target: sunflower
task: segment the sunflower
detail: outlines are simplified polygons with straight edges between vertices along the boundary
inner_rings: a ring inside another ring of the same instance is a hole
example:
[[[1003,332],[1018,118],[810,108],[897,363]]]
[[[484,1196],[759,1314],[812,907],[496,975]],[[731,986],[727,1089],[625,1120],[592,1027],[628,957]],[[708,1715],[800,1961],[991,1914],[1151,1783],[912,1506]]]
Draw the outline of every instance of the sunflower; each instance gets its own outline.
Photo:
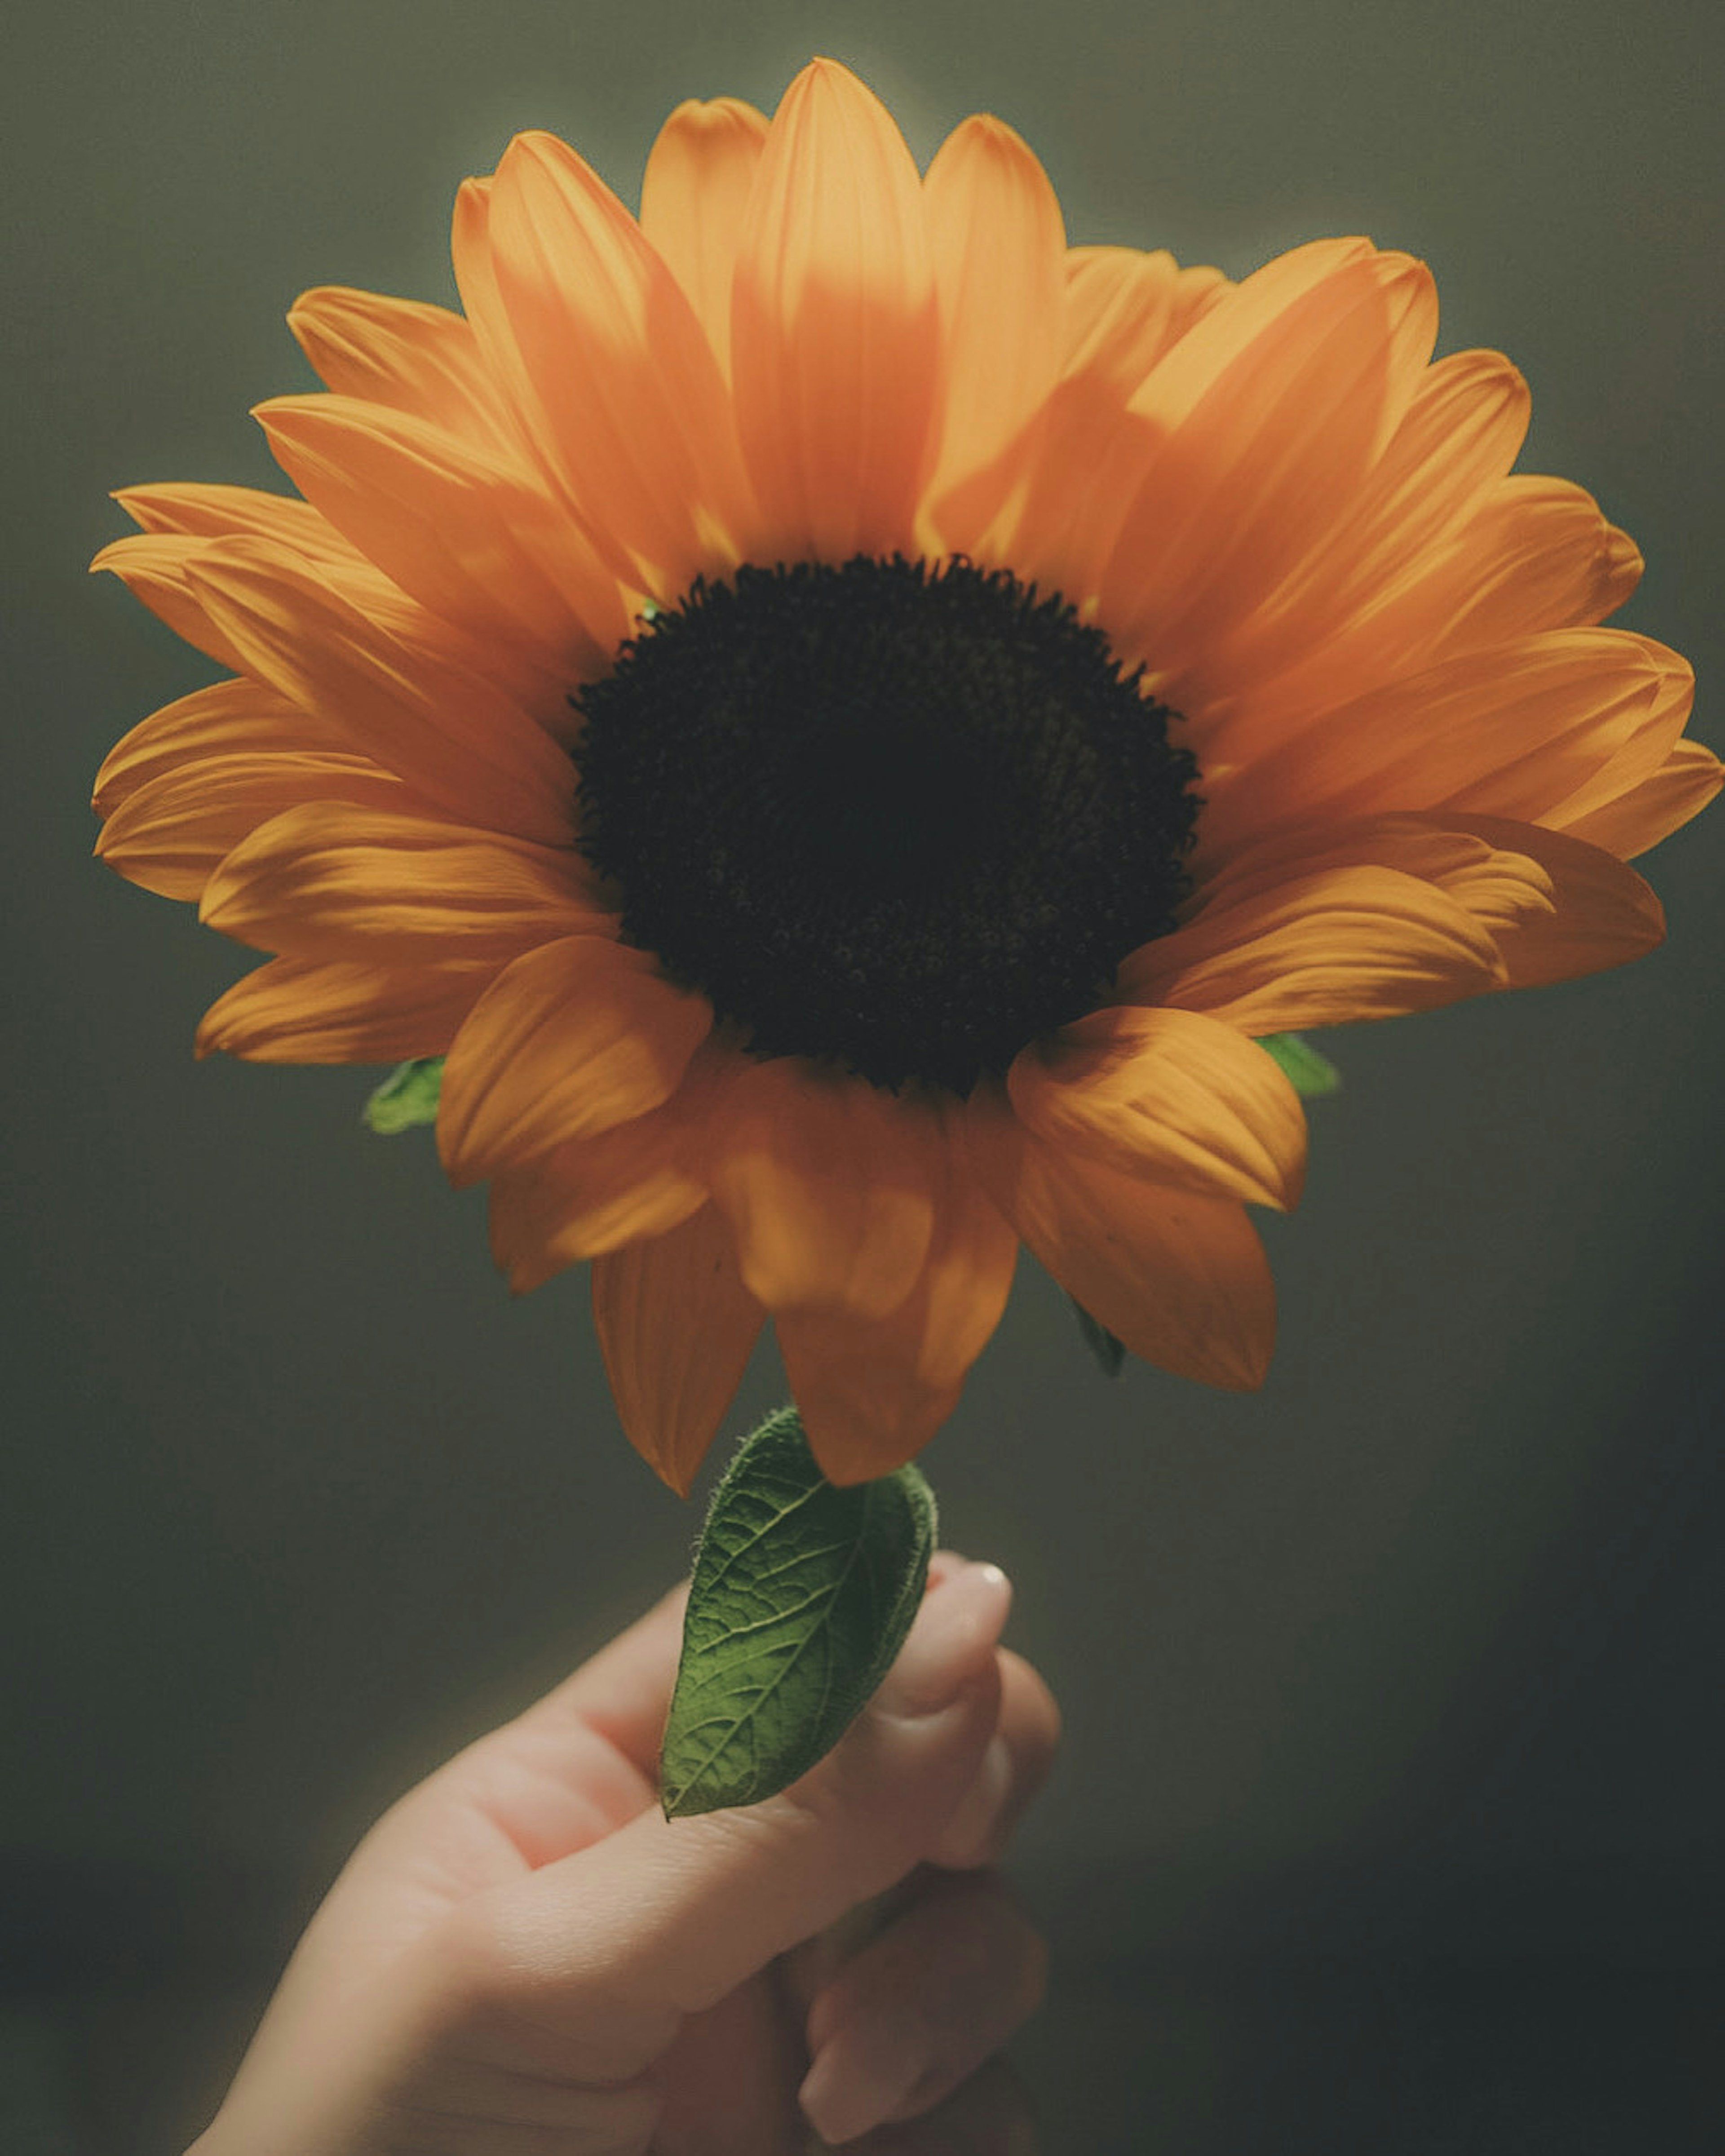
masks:
[[[1273,1343],[1273,1289],[1248,1207],[1292,1205],[1305,1165],[1301,1104],[1261,1036],[1397,1014],[1616,965],[1661,939],[1658,901],[1625,862],[1695,814],[1722,783],[1717,760],[1683,736],[1692,675],[1677,654],[1602,622],[1635,588],[1640,557],[1579,486],[1512,471],[1529,413],[1523,377],[1496,352],[1434,352],[1436,298],[1423,263],[1353,237],[1299,246],[1239,282],[1156,251],[1067,244],[1055,192],[1024,141],[992,116],[959,125],[922,177],[889,114],[854,74],[823,59],[797,76],[772,119],[735,99],[679,106],[652,147],[637,219],[562,141],[531,132],[458,194],[453,247],[462,312],[335,287],[307,292],[288,318],[328,393],[272,399],[256,413],[300,499],[223,485],[141,485],[117,496],[141,529],[97,559],[232,676],[154,713],[108,757],[95,792],[110,865],[270,957],[209,1009],[197,1047],[268,1061],[378,1063],[446,1055],[436,1135],[455,1184],[489,1178],[495,1254],[518,1291],[588,1260],[598,1337],[627,1435],[665,1480],[686,1491],[769,1313],[814,1454],[834,1482],[884,1474],[927,1442],[1002,1314],[1020,1244],[1134,1354],[1215,1385],[1257,1386]]]

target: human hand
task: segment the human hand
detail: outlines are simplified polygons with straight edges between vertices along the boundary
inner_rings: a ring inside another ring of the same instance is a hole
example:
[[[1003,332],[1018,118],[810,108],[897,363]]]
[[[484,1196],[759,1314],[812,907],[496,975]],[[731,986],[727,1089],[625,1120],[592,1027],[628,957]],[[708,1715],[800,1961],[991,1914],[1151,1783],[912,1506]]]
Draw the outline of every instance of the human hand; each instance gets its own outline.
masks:
[[[189,2156],[793,2156],[867,2132],[870,2156],[1018,2156],[1032,2147],[1022,2092],[995,2053],[1042,1996],[1043,1943],[989,1868],[1046,1772],[1060,1729],[1053,1698],[1029,1665],[996,1644],[1011,1598],[1003,1574],[940,1552],[911,1634],[879,1693],[834,1752],[787,1792],[754,1805],[666,1822],[657,1806],[654,1767],[677,1662],[685,1584],[524,1715],[468,1748],[391,1809],[361,1843],[302,1938],[222,2109]]]

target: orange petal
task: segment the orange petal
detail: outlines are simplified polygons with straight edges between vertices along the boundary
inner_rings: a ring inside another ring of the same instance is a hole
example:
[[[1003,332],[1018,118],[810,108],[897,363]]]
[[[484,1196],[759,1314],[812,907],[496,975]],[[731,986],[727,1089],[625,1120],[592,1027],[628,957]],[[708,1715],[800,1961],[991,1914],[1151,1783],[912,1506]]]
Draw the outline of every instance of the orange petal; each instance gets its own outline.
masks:
[[[1211,776],[1201,844],[1218,856],[1264,831],[1308,820],[1393,810],[1422,812],[1452,808],[1534,819],[1579,793],[1626,744],[1648,727],[1667,726],[1661,748],[1680,732],[1692,677],[1685,660],[1663,645],[1621,630],[1593,628],[1548,631],[1461,656],[1380,687],[1317,718],[1301,732],[1235,773]]]
[[[840,562],[855,554],[915,551],[915,509],[929,468],[940,369],[939,321],[917,171],[889,113],[853,74],[831,60],[814,60],[794,79],[776,111],[757,173],[738,255],[732,299],[732,376],[739,430],[763,515],[783,557]]]
[[[209,542],[187,572],[199,598],[239,654],[243,670],[344,730],[352,747],[400,776],[454,816],[521,838],[554,844],[573,833],[574,777],[567,756],[544,729],[491,681],[432,655],[412,651],[312,574],[258,542]]]
[[[244,671],[239,653],[215,622],[188,572],[210,553],[208,541],[259,540],[272,558],[295,562],[431,669],[480,674],[495,687],[518,697],[542,697],[546,691],[542,654],[536,659],[525,639],[500,638],[495,619],[472,631],[431,612],[383,572],[311,504],[242,487],[186,483],[122,489],[115,497],[151,537],[116,542],[92,564],[137,580],[138,593],[191,640]],[[561,667],[544,719],[548,730],[562,735],[575,731],[565,703],[566,670]],[[615,613],[593,618],[606,634]]]
[[[1157,438],[1148,421],[1128,418],[1127,403],[1155,365],[1231,286],[1218,270],[1178,271],[1170,254],[1112,248],[1069,249],[1067,286],[1062,318],[1063,373],[1051,393],[1023,486],[987,537],[991,557],[1079,601],[1092,588],[1096,566],[1102,557],[1101,525],[1117,526]]]
[[[1123,1000],[1201,1011],[1253,1036],[1394,1015],[1443,1004],[1505,984],[1507,975],[1496,936],[1453,896],[1414,875],[1385,866],[1348,865],[1299,874],[1230,905],[1223,899],[1188,925],[1134,952],[1119,968],[1115,993]],[[1548,904],[1537,891],[1529,891],[1529,903]]]
[[[414,417],[336,395],[276,398],[254,408],[281,467],[352,544],[425,607],[481,637],[527,639],[543,670],[567,680],[603,671],[629,627],[618,586],[567,514],[517,462],[501,460]]]
[[[686,1496],[749,1361],[765,1317],[762,1308],[742,1285],[730,1229],[717,1208],[707,1204],[667,1233],[593,1258],[591,1276],[592,1304],[597,1334],[620,1419],[631,1443],[665,1482],[680,1496]]]
[[[704,998],[684,993],[659,976],[655,959],[604,934],[572,935],[522,954],[500,975],[473,1013],[448,1058],[440,1099],[437,1137],[445,1170],[456,1188],[465,1187],[508,1162],[604,1130],[657,1107],[677,1089],[696,1049],[711,1030],[713,1014]]]
[[[1035,1139],[1016,1125],[1004,1102],[979,1089],[972,1097],[964,1128],[967,1153],[1001,1210],[1053,1278],[1135,1355],[1178,1374],[1232,1389],[1255,1389],[1267,1373],[1275,1335],[1275,1294],[1262,1247],[1241,1203],[1157,1184]]]
[[[195,1050],[199,1058],[218,1050],[246,1060],[273,1063],[316,1064],[391,1063],[443,1055],[494,973],[492,966],[385,968],[277,957],[250,973],[210,1006],[198,1028]]]
[[[1281,445],[1261,447],[1265,403],[1279,399],[1290,439],[1299,441],[1305,423],[1294,380],[1317,398],[1309,416],[1323,429],[1338,382],[1360,357],[1332,347],[1330,381],[1309,380],[1314,349],[1327,336],[1359,343],[1361,300],[1369,314],[1382,310],[1370,242],[1358,237],[1314,243],[1278,258],[1227,292],[1165,354],[1124,404],[1094,395],[1082,441],[1063,440],[1056,412],[1045,454],[1083,449],[1078,490],[1053,489],[1024,519],[1014,546],[1023,572],[1081,606],[1097,598],[1116,653],[1163,668],[1169,655],[1142,648],[1168,608],[1178,609],[1183,596],[1181,570],[1168,559],[1163,522],[1177,526],[1230,493],[1224,479],[1260,497],[1282,476]],[[1375,413],[1371,425],[1331,444],[1348,459],[1322,480],[1319,499],[1332,504],[1350,494],[1369,463],[1378,427]],[[1308,501],[1281,529],[1286,545],[1322,526]],[[1388,341],[1378,339],[1374,357],[1367,338],[1366,365],[1387,373]],[[1168,574],[1167,607],[1158,608],[1158,574]],[[1367,416],[1363,396],[1354,418]]]
[[[894,1309],[911,1290],[925,1260],[934,1221],[934,1181],[943,1154],[938,1119],[933,1109],[798,1059],[739,1060],[715,1132],[708,1169],[711,1188],[735,1231],[745,1283],[768,1309],[826,1305],[878,1317]]]
[[[1377,252],[1369,239],[1357,235],[1317,240],[1286,251],[1228,290],[1142,383],[1132,406],[1170,431],[1192,415],[1234,363],[1260,352],[1266,339],[1281,346],[1285,358],[1294,355],[1301,341],[1332,319],[1337,280],[1348,278],[1372,262]],[[1317,317],[1301,312],[1316,296],[1324,302]]]
[[[1657,901],[1641,879],[1599,848],[1532,824],[1445,811],[1442,814],[1358,819],[1346,825],[1287,833],[1245,855],[1209,886],[1207,902],[1188,925],[1136,951],[1121,968],[1117,993],[1137,1002],[1200,1009],[1255,1035],[1399,1014],[1496,988],[1530,985],[1602,969],[1638,956],[1660,941],[1664,927]]]
[[[1124,405],[1180,338],[1235,287],[1219,269],[1205,266],[1181,269],[1168,250],[1142,251],[1121,246],[1086,246],[1069,249],[1062,329],[1064,375],[1086,377],[1098,390],[1106,386]]]
[[[923,203],[941,322],[943,359],[938,452],[928,485],[947,546],[968,552],[999,503],[1027,471],[1036,428],[1060,371],[1066,270],[1064,228],[1057,197],[1040,163],[1016,132],[993,116],[978,115],[960,124],[938,150],[923,182]],[[963,488],[963,519],[939,499]]]
[[[1007,1075],[1009,1096],[1020,1121],[1040,1141],[1086,1154],[1118,1171],[1284,1209],[1297,1202],[1306,1164],[1306,1124],[1299,1097],[1274,1060],[1235,1029],[1191,1009],[1117,1007],[1096,1011],[1021,1052]]]
[[[1551,880],[1552,907],[1497,932],[1511,988],[1541,985],[1605,970],[1644,955],[1664,940],[1663,910],[1651,887],[1615,855],[1568,834],[1502,818],[1445,815],[1447,827],[1479,836],[1490,845],[1532,858]]]
[[[709,1193],[696,1163],[711,1098],[711,1074],[697,1063],[684,1088],[660,1108],[592,1137],[571,1140],[495,1175],[489,1198],[492,1249],[515,1293],[525,1293],[572,1264],[667,1234],[705,1204]]]
[[[454,626],[438,621],[370,561],[309,503],[244,487],[187,483],[121,489],[114,497],[157,542],[142,560],[154,571],[176,578],[184,588],[182,603],[197,608],[207,621],[208,610],[188,572],[210,552],[207,541],[259,540],[271,557],[295,562],[378,626],[410,644],[423,647],[437,665],[480,656],[487,670],[507,676],[511,654],[492,635],[481,654]],[[103,553],[91,567],[124,568]],[[222,634],[212,622],[210,634]]]
[[[1346,620],[1332,621],[1321,599],[1312,621],[1318,633],[1306,658],[1269,681],[1246,682],[1236,707],[1206,744],[1211,756],[1242,762],[1286,739],[1314,719],[1386,681],[1416,675],[1440,660],[1479,652],[1496,639],[1598,623],[1623,602],[1640,578],[1641,556],[1626,535],[1607,524],[1589,496],[1564,482],[1530,475],[1496,476],[1458,521],[1389,576]]]
[[[218,681],[162,707],[133,727],[106,757],[96,777],[92,804],[98,814],[107,818],[138,788],[187,763],[215,756],[326,750],[340,752],[340,736],[285,698],[248,679]]]
[[[750,550],[754,526],[724,383],[703,331],[671,272],[643,236],[634,218],[574,151],[549,134],[528,133],[512,141],[491,187],[487,233],[498,295],[548,431],[541,445],[578,501],[640,562],[648,588],[665,598],[716,564],[729,567]]]
[[[221,860],[254,829],[288,808],[307,803],[341,802],[382,810],[423,814],[427,805],[399,780],[360,757],[339,755],[247,752],[197,759],[165,772],[128,793],[109,819],[97,842],[95,854],[127,880],[164,896],[198,900]]]
[[[228,855],[206,888],[200,916],[207,924],[257,947],[305,957],[411,966],[506,958],[552,938],[608,928],[612,923],[592,906],[584,867],[575,856],[485,831],[343,804],[317,803],[288,809],[255,831]]]
[[[1454,540],[1451,559],[1431,565],[1434,586],[1461,586],[1431,656],[1437,659],[1484,649],[1541,630],[1597,623],[1622,601],[1640,576],[1640,557],[1632,542],[1607,522],[1592,495],[1570,481],[1540,475],[1513,474],[1501,480],[1470,526]]]
[[[1202,347],[1213,335],[1225,351],[1230,314],[1245,305],[1252,280],[1217,305],[1178,345],[1132,398],[1128,412],[1162,438],[1099,572],[1100,613],[1117,649],[1146,659],[1159,677],[1177,677],[1255,613],[1350,512],[1406,413],[1423,375],[1436,329],[1434,283],[1425,264],[1403,254],[1375,253],[1344,263],[1251,337],[1209,382],[1201,382]]]
[[[774,1324],[789,1383],[812,1450],[828,1480],[842,1486],[890,1473],[922,1450],[957,1404],[965,1376],[998,1326],[1010,1291],[1019,1238],[973,1178],[948,1164],[927,1260],[911,1291],[893,1312],[872,1319],[847,1310],[795,1308],[778,1312]]]
[[[1430,567],[1434,551],[1468,523],[1513,463],[1527,428],[1531,402],[1524,377],[1502,354],[1474,349],[1450,355],[1425,370],[1401,424],[1350,508],[1230,638],[1215,639],[1181,680],[1167,684],[1168,697],[1185,709],[1238,700],[1240,711],[1207,730],[1212,754],[1242,760],[1273,744],[1276,731],[1305,711],[1331,707],[1394,670],[1384,659],[1386,615],[1392,622],[1387,646],[1393,654],[1405,648],[1409,634],[1393,626]]]
[[[1568,829],[1656,774],[1678,745],[1693,706],[1694,674],[1687,661],[1678,654],[1648,641],[1659,676],[1656,692],[1632,723],[1625,728],[1615,751],[1574,791],[1530,819],[1558,829]]]
[[[399,411],[462,438],[479,449],[515,454],[519,445],[471,326],[460,315],[437,305],[328,285],[303,292],[287,315],[289,326],[312,366],[331,391]]]
[[[114,572],[134,596],[178,636],[220,665],[239,672],[246,670],[239,649],[213,617],[203,595],[191,589],[187,572],[188,558],[199,544],[172,536],[143,535],[124,537],[101,549],[90,563],[91,570]]]
[[[1552,886],[1543,870],[1522,853],[1497,851],[1476,835],[1453,829],[1446,820],[1412,814],[1387,814],[1282,830],[1235,855],[1200,886],[1201,911],[1193,920],[1209,919],[1212,909],[1240,908],[1249,901],[1270,895],[1291,880],[1341,868],[1390,868],[1435,886],[1459,905],[1488,933],[1550,910]]]
[[[462,303],[480,352],[486,375],[508,410],[510,429],[533,467],[561,495],[596,553],[627,591],[640,595],[641,567],[611,532],[600,506],[598,513],[573,498],[552,441],[552,427],[527,371],[500,290],[490,229],[495,182],[490,178],[469,178],[459,188],[452,224],[452,258]]]
[[[1716,796],[1725,780],[1725,768],[1713,753],[1699,743],[1686,740],[1679,742],[1656,771],[1630,791],[1566,826],[1568,835],[1629,860],[1648,850],[1692,819]]]
[[[646,239],[677,280],[706,333],[722,377],[729,379],[732,287],[749,193],[768,130],[767,117],[750,104],[729,97],[709,101],[686,100],[670,115],[649,151],[642,183],[639,224]]]
[[[1117,399],[1098,390],[1082,375],[1058,382],[1045,410],[1039,449],[1029,459],[1022,489],[1005,506],[974,549],[986,565],[1011,567],[1021,582],[1057,592],[1080,607],[1094,593],[1097,568],[1106,550],[1097,536],[1101,526],[1117,526],[1132,490],[1129,475],[1141,470],[1149,453],[1150,434],[1144,423],[1127,420]]]
[[[253,537],[268,541],[311,562],[358,562],[353,547],[309,502],[241,486],[207,483],[171,483],[135,486],[116,490],[113,497],[146,534],[198,537]]]
[[[519,349],[499,290],[489,231],[494,178],[474,177],[465,180],[458,189],[450,234],[452,262],[465,317],[473,335],[485,378],[508,412],[509,430],[536,465],[549,470],[545,416],[521,363]]]
[[[1645,562],[1639,547],[1627,532],[1607,524],[1600,557],[1594,565],[1589,586],[1583,593],[1571,619],[1574,625],[1585,625],[1604,621],[1630,597],[1640,583]]]

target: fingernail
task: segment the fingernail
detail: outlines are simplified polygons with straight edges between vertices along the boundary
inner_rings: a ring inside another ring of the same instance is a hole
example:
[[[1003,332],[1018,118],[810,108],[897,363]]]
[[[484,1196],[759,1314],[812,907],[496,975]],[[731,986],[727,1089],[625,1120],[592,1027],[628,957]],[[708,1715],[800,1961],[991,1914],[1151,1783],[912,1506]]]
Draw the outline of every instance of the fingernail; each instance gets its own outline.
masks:
[[[1009,1609],[1012,1589],[1006,1575],[995,1564],[969,1563],[926,1595],[905,1645],[876,1698],[880,1711],[905,1718],[934,1715],[943,1710],[985,1669]]]
[[[806,2118],[825,2143],[839,2145],[855,2139],[884,2121],[905,2102],[928,2068],[929,2058],[914,2035],[875,2022],[843,2030],[819,2052],[800,2088],[798,2100]]]

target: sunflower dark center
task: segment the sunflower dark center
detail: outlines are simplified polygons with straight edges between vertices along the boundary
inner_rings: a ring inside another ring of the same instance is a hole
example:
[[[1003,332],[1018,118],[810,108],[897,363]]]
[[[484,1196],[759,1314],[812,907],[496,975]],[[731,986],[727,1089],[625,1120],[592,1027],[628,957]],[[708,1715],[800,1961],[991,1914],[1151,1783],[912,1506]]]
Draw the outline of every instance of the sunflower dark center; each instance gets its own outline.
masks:
[[[583,852],[618,887],[624,940],[655,953],[669,976],[703,993],[754,1054],[830,1060],[883,1088],[918,1081],[965,1095],[1037,1036],[1096,1007],[1124,955],[1173,926],[1199,803],[1194,758],[1168,737],[1173,712],[1147,697],[1066,602],[957,558],[942,566],[858,556],[843,565],[742,566],[730,582],[700,582],[621,648],[614,672],[571,698],[585,723],[576,747]]]

